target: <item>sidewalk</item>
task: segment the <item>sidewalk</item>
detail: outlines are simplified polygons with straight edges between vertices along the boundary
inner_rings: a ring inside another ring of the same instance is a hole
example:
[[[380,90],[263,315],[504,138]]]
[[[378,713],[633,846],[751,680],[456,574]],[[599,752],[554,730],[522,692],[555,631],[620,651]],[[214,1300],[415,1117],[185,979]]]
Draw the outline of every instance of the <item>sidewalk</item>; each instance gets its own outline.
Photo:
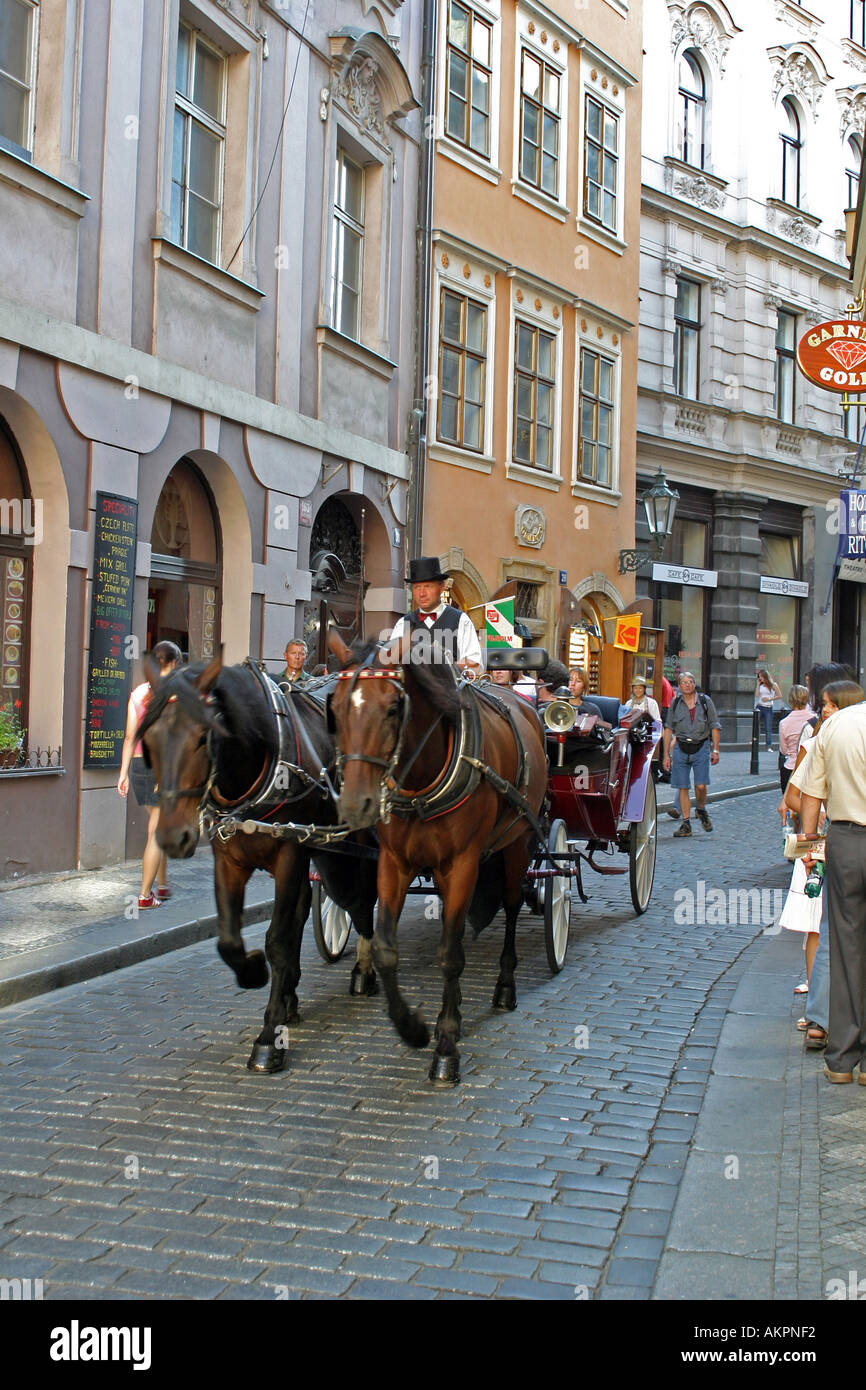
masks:
[[[156,911],[137,912],[140,866],[138,860],[100,870],[64,874],[36,880],[0,884],[0,1007],[128,966],[217,935],[211,849],[204,844],[189,861],[172,861],[168,874],[175,896]],[[777,754],[761,753],[760,776],[748,776],[749,753],[724,753],[719,768],[712,769],[709,801],[778,788]],[[266,874],[255,873],[248,886],[245,924],[269,919],[273,901],[272,882]],[[659,811],[676,801],[668,784],[658,785]]]

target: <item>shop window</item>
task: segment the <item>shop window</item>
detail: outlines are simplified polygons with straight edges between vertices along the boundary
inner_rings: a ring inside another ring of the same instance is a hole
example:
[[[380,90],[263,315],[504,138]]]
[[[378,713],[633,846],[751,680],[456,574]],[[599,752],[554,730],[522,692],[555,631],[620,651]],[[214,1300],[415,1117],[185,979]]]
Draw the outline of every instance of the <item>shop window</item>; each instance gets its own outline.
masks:
[[[25,0],[2,0],[0,7],[0,146],[29,159],[33,142],[37,11],[35,6]]]
[[[674,383],[677,394],[688,399],[697,400],[699,394],[700,372],[701,288],[698,283],[679,277],[676,286],[674,351]]]
[[[446,98],[446,132],[448,137],[467,147],[487,160],[490,156],[491,89],[492,67],[492,26],[470,7],[451,0],[448,11]]]
[[[784,700],[796,678],[800,599],[792,596],[760,592],[759,597],[759,611],[756,661],[758,666],[766,666],[781,688]],[[783,579],[798,579],[800,572],[800,537],[795,535],[782,535],[760,532],[761,548],[760,569],[761,575]]]
[[[556,340],[554,336],[533,325],[518,320],[515,324],[515,347],[513,460],[549,472],[553,471],[553,434],[556,384],[555,373]]]
[[[691,670],[699,687],[704,684],[705,666],[704,662],[707,590],[697,585],[652,582],[648,588],[655,602],[656,624],[664,632],[664,674],[674,684],[680,671]],[[706,523],[677,517],[665,556],[665,563],[699,569],[706,566],[708,527]]]
[[[440,303],[440,354],[439,369],[438,438],[462,448],[482,451],[484,440],[485,378],[487,363],[487,310],[485,306],[468,297],[443,288]]]
[[[151,536],[152,551],[147,620],[147,646],[150,650],[159,640],[172,640],[190,661],[207,660],[214,656],[219,644],[220,574],[220,544],[215,509],[207,486],[195,467],[188,460],[181,460],[170,473],[160,494],[155,513]]]
[[[0,421],[0,606],[2,645],[0,649],[0,707],[15,720],[25,734],[22,755],[17,761],[23,761],[27,745],[29,678],[29,656],[33,542],[38,538],[35,523],[39,514],[28,490],[23,469],[11,436]]]
[[[182,22],[179,26],[176,61],[176,90],[173,132],[171,205],[171,236],[175,242],[207,261],[219,264],[223,187],[223,172],[226,132],[226,79],[227,61],[223,54],[206,42],[198,32]]]

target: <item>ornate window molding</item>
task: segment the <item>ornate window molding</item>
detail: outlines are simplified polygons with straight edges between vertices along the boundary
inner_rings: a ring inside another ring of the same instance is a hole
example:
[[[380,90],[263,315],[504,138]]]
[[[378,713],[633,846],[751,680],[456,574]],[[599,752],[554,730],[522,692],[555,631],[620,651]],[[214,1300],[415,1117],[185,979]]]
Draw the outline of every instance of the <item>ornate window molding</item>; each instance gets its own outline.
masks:
[[[772,97],[775,102],[785,95],[790,94],[799,97],[814,118],[824,88],[831,78],[820,56],[810,43],[796,42],[792,44],[775,46],[767,49],[773,70],[773,80]]]
[[[719,210],[724,204],[728,182],[704,170],[698,170],[673,156],[666,156],[664,162],[664,184],[667,192],[712,211]]]
[[[798,0],[775,0],[776,17],[779,22],[788,23],[806,37],[814,39],[817,35],[819,27],[823,25],[824,20],[803,7]]]
[[[767,223],[770,230],[783,237],[805,247],[813,247],[818,239],[818,232],[822,219],[809,214],[778,199],[769,196],[767,200]]]
[[[853,131],[863,135],[866,125],[866,84],[837,89],[836,94],[840,109],[840,138],[844,139],[846,135]]]
[[[671,48],[675,55],[680,48],[694,47],[704,54],[716,67],[720,77],[724,75],[727,56],[731,41],[736,34],[741,32],[726,6],[719,0],[687,6],[677,0],[668,0],[668,8],[671,18]]]
[[[357,30],[345,28],[329,36],[332,71],[331,87],[332,99],[338,101],[357,126],[390,150],[391,146],[390,125],[418,105],[408,75],[390,44],[378,34],[369,32],[359,36]]]

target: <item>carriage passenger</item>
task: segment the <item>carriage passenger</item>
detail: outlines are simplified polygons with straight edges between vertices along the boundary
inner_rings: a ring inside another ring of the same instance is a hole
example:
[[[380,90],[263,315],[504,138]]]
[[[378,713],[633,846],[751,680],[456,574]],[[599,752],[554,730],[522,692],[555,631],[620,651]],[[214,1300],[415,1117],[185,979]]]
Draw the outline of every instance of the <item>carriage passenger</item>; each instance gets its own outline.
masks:
[[[579,716],[588,715],[594,715],[601,719],[602,715],[600,707],[583,697],[589,685],[589,676],[586,668],[578,665],[568,669],[568,688],[571,693],[570,702],[577,709]]]

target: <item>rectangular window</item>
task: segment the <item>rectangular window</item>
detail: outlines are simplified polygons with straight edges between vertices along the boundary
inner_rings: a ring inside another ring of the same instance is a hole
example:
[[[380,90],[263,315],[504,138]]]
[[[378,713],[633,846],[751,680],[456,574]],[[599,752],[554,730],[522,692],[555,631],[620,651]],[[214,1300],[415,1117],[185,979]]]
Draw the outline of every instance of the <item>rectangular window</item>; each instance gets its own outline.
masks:
[[[581,349],[579,417],[579,474],[581,478],[604,487],[612,487],[613,426],[614,420],[614,379],[615,363],[595,352]]]
[[[555,337],[532,325],[517,320],[515,327],[515,346],[513,460],[550,472],[553,468],[553,428],[555,401]]]
[[[0,142],[26,154],[30,151],[32,138],[33,58],[35,13],[33,5],[22,0],[3,0],[0,4]]]
[[[614,233],[617,229],[618,117],[594,98],[586,96],[584,153],[585,170],[584,179],[584,213]]]
[[[448,16],[446,96],[446,132],[449,137],[463,144],[485,158],[490,158],[490,126],[492,27],[467,6],[450,0]]]
[[[842,412],[842,427],[845,438],[854,443],[859,444],[866,418],[866,408],[858,404],[851,404],[848,410]]]
[[[540,586],[534,582],[517,580],[517,592],[515,602],[515,617],[525,620],[537,620],[539,616],[538,598]]]
[[[484,306],[465,296],[443,289],[440,304],[440,334],[438,439],[461,447],[482,452],[484,445],[484,426],[487,312]]]
[[[678,278],[675,311],[674,366],[674,383],[677,394],[688,399],[698,400],[699,383],[701,287],[698,283]]]
[[[862,47],[866,47],[866,0],[850,0],[850,38]]]
[[[560,119],[560,76],[543,61],[524,49],[521,54],[521,70],[519,168],[520,179],[554,198],[558,198]]]
[[[181,23],[178,35],[172,166],[171,233],[173,241],[214,264],[219,262],[225,136],[226,58],[187,25]]]
[[[347,156],[343,149],[337,151],[335,191],[332,266],[332,286],[333,326],[340,332],[353,339],[359,339],[361,318],[361,292],[364,226],[364,169]]]
[[[776,416],[780,421],[793,422],[795,406],[795,389],[796,315],[779,310],[775,344],[776,349],[775,372],[775,392]]]

